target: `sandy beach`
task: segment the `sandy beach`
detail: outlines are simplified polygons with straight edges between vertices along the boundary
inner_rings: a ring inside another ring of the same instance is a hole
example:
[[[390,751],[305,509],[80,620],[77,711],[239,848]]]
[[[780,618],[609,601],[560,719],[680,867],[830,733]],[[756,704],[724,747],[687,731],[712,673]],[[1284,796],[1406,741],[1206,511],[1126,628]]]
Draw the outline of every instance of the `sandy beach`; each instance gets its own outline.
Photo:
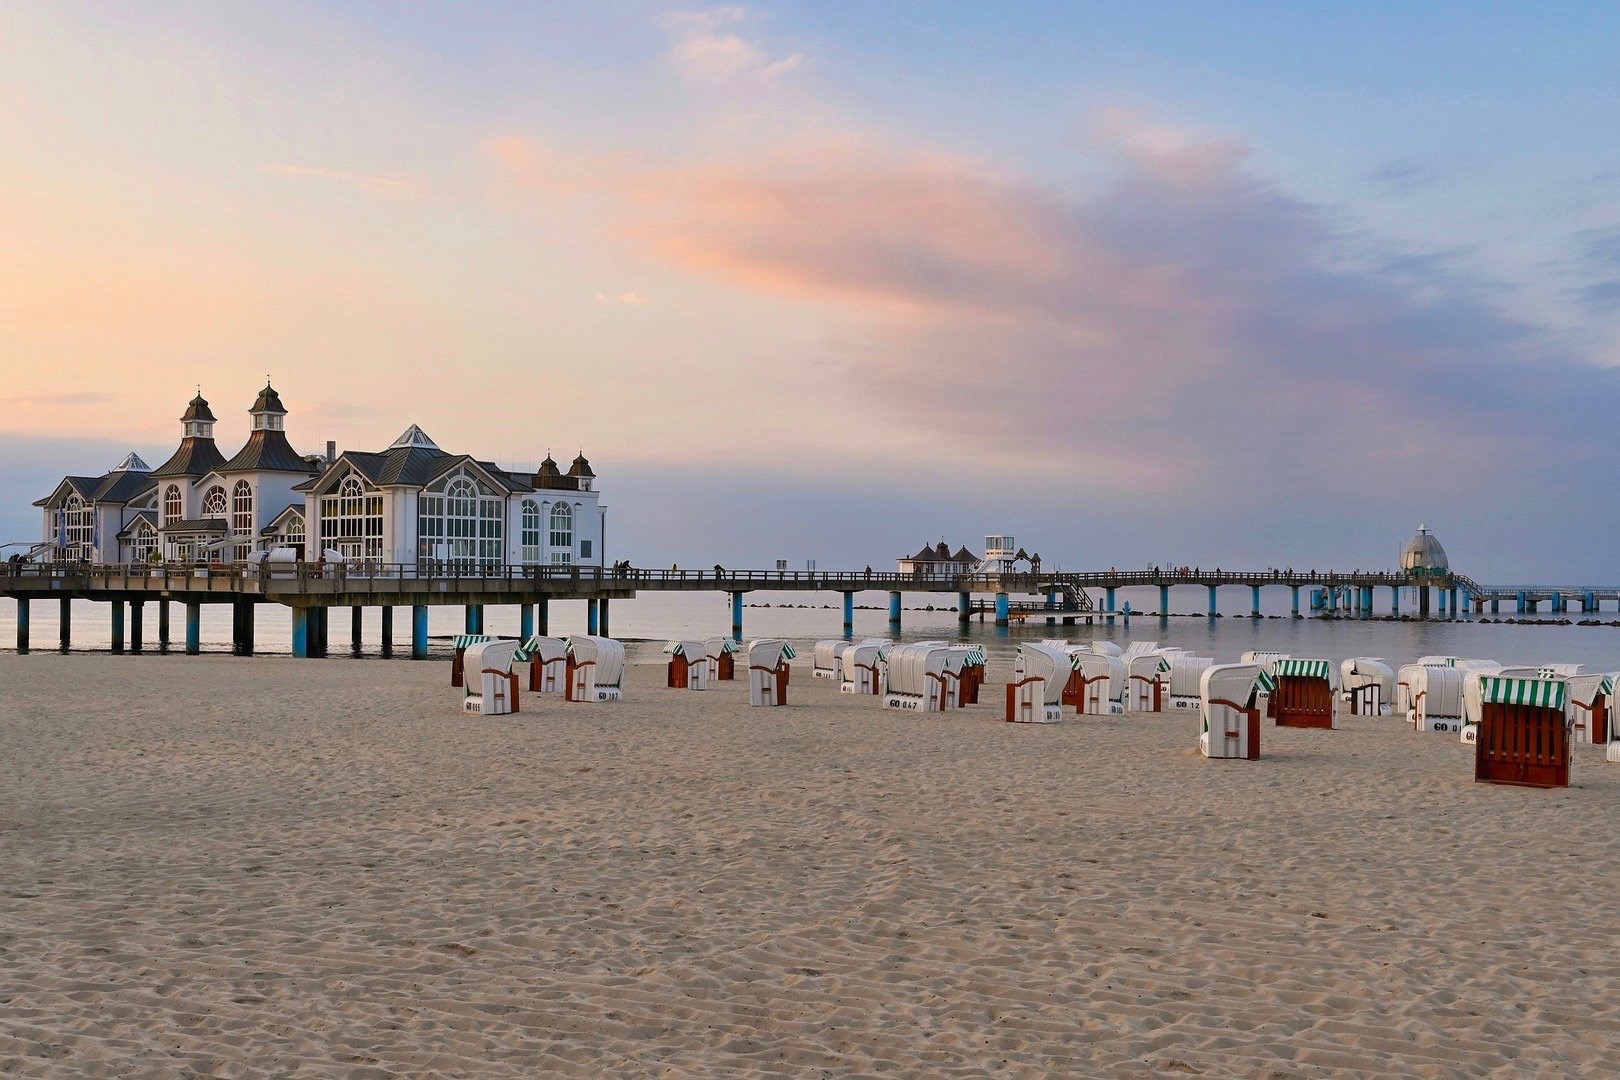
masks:
[[[1347,718],[1342,732],[1265,729],[1263,761],[1203,761],[1192,715],[1068,719],[1052,727],[1000,723],[1000,670],[992,666],[985,705],[938,717],[887,712],[796,669],[789,709],[749,709],[741,682],[703,693],[666,691],[661,667],[633,666],[625,703],[577,706],[535,696],[519,717],[463,717],[445,663],[40,655],[0,657],[0,1073],[17,1076],[1056,1075],[1570,1075],[1620,1072],[1620,959],[1613,922],[1620,876],[1620,767],[1578,746],[1571,789],[1545,792],[1473,784],[1470,751],[1451,736],[1416,734],[1396,720]]]

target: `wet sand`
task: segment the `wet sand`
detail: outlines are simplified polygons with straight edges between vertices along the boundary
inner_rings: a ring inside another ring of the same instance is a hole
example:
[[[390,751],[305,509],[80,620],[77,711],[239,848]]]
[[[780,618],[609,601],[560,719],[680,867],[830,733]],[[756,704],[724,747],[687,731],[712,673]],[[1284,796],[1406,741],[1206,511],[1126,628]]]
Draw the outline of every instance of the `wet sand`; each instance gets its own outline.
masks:
[[[1207,761],[1197,756],[1191,715],[1067,719],[1055,727],[1001,724],[996,666],[981,706],[939,717],[887,712],[797,668],[788,709],[748,709],[742,683],[703,693],[664,690],[662,668],[631,667],[627,702],[584,706],[536,697],[519,717],[463,717],[444,662],[0,655],[0,1073],[19,1076],[1052,1075],[1562,1075],[1616,1073],[1620,1004],[1620,767],[1578,746],[1572,789],[1544,792],[1473,784],[1470,747],[1387,720],[1348,718],[1338,733],[1265,729],[1261,762]]]

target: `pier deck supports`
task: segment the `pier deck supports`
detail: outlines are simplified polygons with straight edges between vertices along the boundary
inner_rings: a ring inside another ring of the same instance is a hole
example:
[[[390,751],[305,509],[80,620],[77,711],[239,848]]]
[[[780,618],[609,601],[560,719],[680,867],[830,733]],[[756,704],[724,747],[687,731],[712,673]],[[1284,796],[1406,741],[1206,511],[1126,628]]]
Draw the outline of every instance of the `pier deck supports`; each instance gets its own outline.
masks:
[[[1400,586],[1391,586],[1391,601],[1390,614],[1397,616],[1400,614]]]
[[[234,655],[243,656],[252,656],[254,649],[254,614],[252,601],[237,599],[232,602],[232,650]]]
[[[351,652],[355,657],[361,654],[363,639],[363,608],[359,606],[352,606],[351,611]]]
[[[534,635],[534,608],[528,604],[521,604],[520,609],[520,636],[525,642]]]
[[[854,591],[845,591],[842,595],[843,619],[843,630],[845,637],[851,637],[853,633],[854,611]]]
[[[381,639],[380,643],[381,655],[385,658],[391,658],[393,654],[393,620],[394,610],[392,606],[383,606],[380,611],[381,623]]]
[[[170,614],[169,601],[161,598],[158,602],[158,640],[159,652],[165,654],[169,651],[171,641],[170,624]]]
[[[465,612],[465,634],[484,634],[484,612],[483,605],[466,605]]]
[[[1493,595],[1490,600],[1490,610],[1493,615],[1499,614],[1499,598]]]
[[[898,628],[902,620],[902,594],[898,591],[890,591],[889,596],[889,622],[892,628]]]
[[[1166,618],[1170,614],[1169,609],[1169,595],[1170,587],[1167,585],[1159,585],[1159,614],[1161,618]]]
[[[311,609],[314,631],[311,655],[317,658],[325,658],[329,656],[329,616],[331,608],[327,607],[317,607]]]
[[[413,660],[425,660],[428,655],[428,608],[424,605],[413,605],[411,609],[411,655]]]
[[[67,654],[71,647],[71,600],[63,597],[59,602],[59,651],[63,654]]]
[[[1454,618],[1461,614],[1461,609],[1458,604],[1459,596],[1459,592],[1458,588],[1454,587],[1450,590],[1450,607],[1452,615]]]
[[[958,620],[960,624],[965,625],[969,624],[971,620],[972,603],[971,594],[966,592],[959,592],[957,599]]]
[[[201,607],[200,603],[187,601],[185,605],[185,655],[198,655],[200,651],[200,615]],[[294,609],[295,618],[299,609]]]
[[[129,607],[130,650],[132,654],[141,654],[143,647],[143,623],[144,601],[137,599],[131,599]]]
[[[26,598],[19,597],[16,602],[17,654],[24,655],[29,654],[29,616],[30,601]]]
[[[604,597],[599,600],[599,615],[598,622],[600,634],[605,637],[611,637],[610,614],[610,598]]]
[[[1419,618],[1427,618],[1430,613],[1430,589],[1427,585],[1419,587],[1418,592]]]
[[[112,601],[111,617],[111,649],[114,654],[123,654],[125,649],[124,603],[122,599],[116,599]]]
[[[734,641],[741,642],[743,631],[743,620],[744,592],[731,592],[732,610],[732,636]]]
[[[995,626],[1003,628],[1008,627],[1010,622],[1010,600],[1008,594],[1004,592],[1000,592],[995,595]]]
[[[1250,587],[1252,588],[1251,611],[1251,618],[1261,618],[1261,587],[1257,585]]]
[[[549,598],[543,596],[535,605],[536,632],[541,636],[549,636]]]
[[[292,625],[291,631],[292,643],[292,653],[295,658],[309,658],[310,608],[295,607],[291,609]],[[191,628],[194,624],[192,613],[195,605],[188,604],[188,653],[190,649]]]
[[[1300,605],[1300,587],[1294,584],[1291,588],[1291,613],[1293,617],[1297,618],[1301,616]]]
[[[1210,618],[1215,617],[1218,613],[1217,586],[1211,584],[1208,588],[1208,608],[1207,613]]]
[[[1111,626],[1115,621],[1114,617],[1117,610],[1116,593],[1116,588],[1111,586],[1105,589],[1105,601],[1106,623]]]
[[[598,635],[600,631],[600,600],[590,598],[587,602],[587,635]]]

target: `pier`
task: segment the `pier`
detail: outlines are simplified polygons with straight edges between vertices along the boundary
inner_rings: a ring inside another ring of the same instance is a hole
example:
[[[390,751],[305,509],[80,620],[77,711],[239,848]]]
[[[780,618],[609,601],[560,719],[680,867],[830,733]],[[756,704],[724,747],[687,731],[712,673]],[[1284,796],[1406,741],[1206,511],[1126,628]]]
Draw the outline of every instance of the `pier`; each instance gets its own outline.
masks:
[[[1233,614],[1260,617],[1262,589],[1288,588],[1291,613],[1371,618],[1375,613],[1375,590],[1389,589],[1387,614],[1400,615],[1401,589],[1418,591],[1417,617],[1499,613],[1506,603],[1515,614],[1532,614],[1548,603],[1551,611],[1598,612],[1606,601],[1620,606],[1620,590],[1583,587],[1488,590],[1462,574],[1428,575],[1394,572],[1170,570],[972,574],[946,578],[894,572],[641,569],[528,565],[466,570],[372,563],[277,563],[106,565],[65,562],[0,564],[0,595],[17,603],[17,650],[26,653],[32,646],[29,617],[33,603],[60,603],[58,650],[71,649],[71,599],[110,602],[113,652],[169,651],[176,604],[185,652],[199,652],[200,609],[205,603],[233,606],[233,652],[252,655],[257,608],[270,603],[291,609],[294,656],[328,656],[332,610],[350,609],[350,645],[359,649],[362,608],[381,608],[382,655],[394,654],[397,609],[405,609],[398,636],[414,658],[427,656],[427,609],[436,606],[464,607],[466,632],[481,633],[487,605],[517,605],[523,634],[547,633],[552,600],[583,600],[591,633],[610,634],[612,602],[630,600],[643,591],[725,591],[732,601],[732,634],[741,640],[746,595],[758,591],[839,593],[842,597],[843,631],[853,633],[855,594],[866,591],[887,591],[891,627],[900,627],[906,594],[954,594],[959,622],[992,616],[999,627],[1041,618],[1050,624],[1111,623],[1124,616],[1117,603],[1118,589],[1158,588],[1160,618],[1169,614],[1172,588],[1199,588],[1207,617],[1219,617],[1222,595],[1244,598]],[[156,643],[147,637],[155,622]]]

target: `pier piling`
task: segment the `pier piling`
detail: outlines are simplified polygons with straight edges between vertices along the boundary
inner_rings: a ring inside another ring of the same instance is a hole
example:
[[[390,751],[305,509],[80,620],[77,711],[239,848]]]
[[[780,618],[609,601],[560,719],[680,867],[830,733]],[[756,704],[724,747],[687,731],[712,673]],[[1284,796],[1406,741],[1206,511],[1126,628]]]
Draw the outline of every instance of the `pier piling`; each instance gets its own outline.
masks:
[[[381,635],[380,646],[382,658],[393,658],[393,625],[394,607],[385,605],[380,609],[381,627]]]
[[[1115,619],[1114,617],[1117,610],[1116,593],[1116,588],[1111,586],[1105,588],[1105,601],[1106,623],[1113,626]]]
[[[412,605],[411,610],[412,616],[411,639],[411,651],[412,659],[419,660],[425,660],[428,655],[428,608],[424,605]]]
[[[111,610],[111,652],[120,655],[124,653],[125,649],[124,604],[122,599],[113,599]]]
[[[351,650],[353,655],[357,657],[361,654],[363,642],[363,625],[362,620],[363,608],[355,605],[351,610]]]
[[[1251,618],[1257,619],[1261,617],[1261,586],[1255,585],[1251,587],[1252,591],[1251,606]]]
[[[549,598],[542,597],[535,605],[536,632],[542,636],[549,636]]]
[[[734,641],[741,642],[743,633],[743,622],[744,592],[731,592],[732,612],[732,636]]]
[[[889,596],[889,621],[891,628],[897,628],[901,625],[902,617],[902,594],[898,591],[890,591]]]
[[[29,653],[29,611],[30,603],[28,599],[19,597],[16,602],[17,606],[16,617],[16,646],[18,655],[25,655]]]
[[[610,613],[610,598],[604,597],[598,601],[598,621],[599,631],[602,636],[611,636]]]
[[[854,591],[843,591],[842,596],[843,618],[843,630],[845,637],[853,636],[854,610]]]
[[[534,635],[534,607],[526,603],[520,605],[520,636],[525,642]]]
[[[130,650],[132,654],[141,654],[143,647],[143,618],[144,602],[139,599],[131,599],[129,606],[129,612]]]
[[[995,625],[1004,629],[1010,625],[1010,599],[1008,594],[1004,592],[998,592],[995,596]]]
[[[1297,618],[1301,616],[1300,605],[1300,587],[1294,584],[1291,588],[1291,613],[1293,617]]]
[[[309,651],[310,631],[310,614],[312,609],[303,607],[293,607],[292,612],[292,653],[295,658],[307,658],[311,655]],[[196,605],[188,604],[188,652],[191,652],[192,628],[195,624],[193,614]]]
[[[63,597],[59,602],[59,651],[63,654],[69,653],[71,646],[71,599]]]
[[[159,599],[158,604],[158,645],[160,654],[165,654],[169,651],[171,639],[170,628],[170,602],[166,599]]]
[[[187,601],[185,605],[185,655],[197,655],[200,651],[200,617],[201,607],[200,603]],[[293,609],[296,628],[301,609]],[[298,639],[295,633],[295,655],[303,655],[297,651]]]
[[[1208,598],[1207,613],[1208,617],[1213,618],[1218,614],[1217,586],[1213,585],[1208,585]]]
[[[1159,614],[1161,618],[1165,618],[1170,614],[1169,607],[1169,599],[1170,587],[1167,585],[1159,585]]]
[[[600,608],[598,599],[589,599],[587,603],[587,634],[596,635],[600,633]]]

